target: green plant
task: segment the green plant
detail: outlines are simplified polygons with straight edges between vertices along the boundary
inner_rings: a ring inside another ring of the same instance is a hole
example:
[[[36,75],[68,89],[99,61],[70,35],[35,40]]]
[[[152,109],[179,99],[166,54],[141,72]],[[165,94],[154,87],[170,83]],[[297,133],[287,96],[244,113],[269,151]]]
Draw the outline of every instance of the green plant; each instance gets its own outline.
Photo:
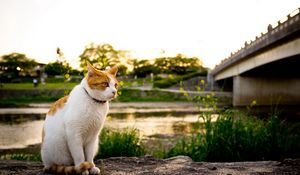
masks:
[[[12,98],[7,99],[0,101],[0,106],[3,107],[19,107],[26,106],[31,103],[35,103],[52,102],[57,100],[62,97],[59,95],[54,95],[52,96],[48,95],[41,95],[37,96],[23,96]]]
[[[181,95],[183,94],[177,93],[168,92],[157,90],[143,90],[135,89],[123,88],[119,90],[120,94],[116,99],[115,101],[122,102],[154,102],[173,101],[188,101]]]
[[[187,80],[194,77],[199,76],[206,76],[207,72],[208,71],[204,71],[200,72],[195,72],[179,76],[175,77],[174,76],[170,76],[167,78],[158,78],[154,79],[153,86],[153,87],[162,88],[167,88],[173,85],[180,83],[182,81]]]
[[[100,140],[100,145],[99,152],[96,156],[96,158],[105,158],[109,157],[126,156],[141,156],[145,154],[145,149],[140,140],[138,131],[135,129],[127,129],[120,131],[114,131],[110,129],[104,129],[101,133]]]
[[[19,160],[34,161],[41,161],[41,157],[40,154],[29,154],[19,153],[15,153],[13,154],[8,154],[0,155],[0,160]]]
[[[5,90],[34,90],[38,89],[42,90],[46,89],[45,90],[51,89],[49,90],[58,89],[71,89],[79,83],[67,82],[59,82],[55,81],[55,83],[47,83],[44,85],[41,84],[37,87],[35,89],[32,83],[4,83],[2,89]]]
[[[196,161],[246,161],[269,160],[277,160],[284,157],[293,156],[299,156],[298,150],[300,149],[300,137],[299,132],[300,128],[300,124],[289,123],[280,119],[276,113],[270,113],[269,117],[263,120],[260,119],[254,116],[247,116],[242,112],[235,110],[228,110],[222,111],[217,109],[215,99],[210,96],[190,97],[187,93],[183,91],[188,98],[197,102],[201,105],[211,109],[206,112],[201,112],[199,115],[199,120],[195,125],[194,131],[191,136],[188,136],[182,139],[163,156],[168,157],[179,155],[185,155],[189,156]],[[214,122],[214,118],[217,114],[217,118]]]
[[[244,116],[237,116],[242,114],[233,110],[228,110],[218,115],[218,119],[214,122],[208,118],[203,124],[200,124],[202,132],[195,132],[192,136],[184,138],[175,145],[167,154],[168,157],[178,155],[187,155],[196,161],[244,161],[267,160],[276,160],[291,155],[297,155],[300,148],[300,138],[298,132],[292,132],[288,123],[285,122],[272,115],[265,121],[255,118],[251,118]],[[295,129],[296,125],[291,128]]]

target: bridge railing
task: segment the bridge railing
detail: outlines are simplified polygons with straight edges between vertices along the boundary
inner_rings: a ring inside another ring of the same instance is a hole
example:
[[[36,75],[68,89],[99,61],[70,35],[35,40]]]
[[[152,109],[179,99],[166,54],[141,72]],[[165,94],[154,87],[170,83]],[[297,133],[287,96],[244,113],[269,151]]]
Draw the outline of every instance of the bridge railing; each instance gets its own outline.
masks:
[[[246,58],[252,54],[278,41],[300,30],[300,8],[298,8],[279,21],[275,24],[273,25],[269,24],[267,28],[267,32],[265,33],[261,33],[257,36],[256,36],[254,41],[251,40],[249,44],[247,41],[246,41],[243,47],[242,47],[235,52],[231,53],[231,55],[223,60],[222,60],[220,64],[215,67],[211,72],[212,76],[216,74],[222,70],[234,64],[242,59]]]

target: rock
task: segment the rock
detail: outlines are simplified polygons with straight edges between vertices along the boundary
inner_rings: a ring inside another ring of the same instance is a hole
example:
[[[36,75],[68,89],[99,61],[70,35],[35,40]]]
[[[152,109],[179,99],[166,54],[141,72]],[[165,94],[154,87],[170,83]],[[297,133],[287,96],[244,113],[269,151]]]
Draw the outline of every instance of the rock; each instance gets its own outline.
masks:
[[[216,170],[218,169],[214,166],[208,166],[208,169],[211,170]]]
[[[281,162],[275,161],[240,162],[220,163],[198,162],[193,162],[188,156],[179,156],[166,159],[157,159],[150,156],[143,157],[116,157],[95,161],[96,165],[101,169],[101,175],[217,175],[222,174],[227,175],[231,174],[232,175],[240,174],[247,175],[275,175],[286,174],[284,175],[300,174],[300,159],[286,159]],[[47,175],[42,172],[43,165],[39,162],[17,161],[13,160],[5,161],[0,159],[0,174],[3,175],[13,174],[18,175],[34,175],[32,174]]]

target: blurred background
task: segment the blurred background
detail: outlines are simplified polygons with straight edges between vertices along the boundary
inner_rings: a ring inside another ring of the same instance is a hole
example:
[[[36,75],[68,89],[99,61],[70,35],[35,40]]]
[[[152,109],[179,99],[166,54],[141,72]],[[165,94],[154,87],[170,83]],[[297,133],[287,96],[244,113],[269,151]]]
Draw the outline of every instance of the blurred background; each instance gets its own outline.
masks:
[[[215,0],[210,1],[182,0],[147,1],[131,0],[122,1],[82,0],[73,1],[65,0],[1,0],[0,6],[0,159],[11,159],[40,161],[39,151],[41,142],[41,136],[45,115],[53,102],[66,95],[85,77],[87,60],[100,70],[105,70],[117,64],[119,71],[117,76],[121,85],[118,98],[111,102],[111,109],[101,136],[100,148],[97,158],[117,156],[141,156],[149,154],[159,158],[164,158],[179,155],[186,155],[197,161],[230,161],[277,160],[286,157],[299,157],[300,139],[299,111],[300,103],[300,73],[298,69],[300,65],[300,2],[296,0],[248,0],[244,1],[232,0],[227,1]]]

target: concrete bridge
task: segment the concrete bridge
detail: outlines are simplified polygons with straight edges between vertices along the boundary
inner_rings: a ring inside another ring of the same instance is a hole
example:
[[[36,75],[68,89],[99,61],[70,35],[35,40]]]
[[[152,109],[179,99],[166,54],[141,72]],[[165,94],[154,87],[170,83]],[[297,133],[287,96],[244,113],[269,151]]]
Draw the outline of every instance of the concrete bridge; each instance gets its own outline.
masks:
[[[275,25],[270,25],[267,27],[268,31],[257,36],[255,40],[248,43],[246,41],[244,47],[240,49],[236,52],[231,54],[230,57],[225,59],[211,71],[209,75],[212,80],[214,89],[217,87],[221,88],[226,91],[233,91],[233,106],[245,106],[250,105],[253,101],[260,106],[275,106],[277,105],[300,106],[300,8],[291,13]]]

